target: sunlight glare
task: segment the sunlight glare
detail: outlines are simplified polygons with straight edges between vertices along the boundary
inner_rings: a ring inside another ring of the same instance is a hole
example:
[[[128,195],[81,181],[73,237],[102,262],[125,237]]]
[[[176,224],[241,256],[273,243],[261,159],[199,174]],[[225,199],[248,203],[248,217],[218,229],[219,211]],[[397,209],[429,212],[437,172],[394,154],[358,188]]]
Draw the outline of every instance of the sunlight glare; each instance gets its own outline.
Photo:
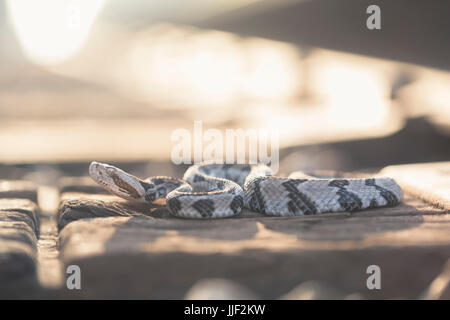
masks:
[[[104,0],[42,0],[38,1],[20,0],[7,0],[7,8],[16,34],[26,56],[32,61],[39,64],[48,65],[52,65],[61,63],[71,57],[81,48],[98,13],[104,4]]]

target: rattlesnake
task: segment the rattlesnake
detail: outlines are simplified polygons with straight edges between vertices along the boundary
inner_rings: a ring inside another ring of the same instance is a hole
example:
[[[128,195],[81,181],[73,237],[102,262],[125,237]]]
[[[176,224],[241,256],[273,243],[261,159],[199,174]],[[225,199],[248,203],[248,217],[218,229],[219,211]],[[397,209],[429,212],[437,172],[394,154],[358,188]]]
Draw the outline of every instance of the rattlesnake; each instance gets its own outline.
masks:
[[[331,178],[320,178],[312,177],[300,172],[295,172],[287,178],[273,176],[269,167],[261,164],[254,165],[202,163],[193,165],[186,171],[182,180],[164,176],[155,176],[143,180],[113,166],[92,161],[89,168],[89,173],[93,180],[112,193],[128,200],[151,203],[160,198],[165,198],[168,209],[174,216],[186,218],[219,218],[239,215],[243,207],[271,216],[292,216],[344,211],[348,212],[371,208],[397,205],[402,200],[402,190],[394,180],[388,177],[355,179]]]

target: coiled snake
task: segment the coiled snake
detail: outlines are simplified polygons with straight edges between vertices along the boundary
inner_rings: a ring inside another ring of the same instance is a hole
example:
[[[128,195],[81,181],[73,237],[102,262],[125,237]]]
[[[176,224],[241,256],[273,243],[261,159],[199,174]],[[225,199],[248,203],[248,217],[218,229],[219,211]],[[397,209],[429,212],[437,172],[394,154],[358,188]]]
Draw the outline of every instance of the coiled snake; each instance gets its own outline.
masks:
[[[273,216],[292,216],[317,214],[329,212],[354,211],[370,208],[398,205],[402,198],[402,190],[392,178],[367,178],[363,179],[317,178],[298,172],[292,174],[287,178],[273,176],[270,168],[261,164],[257,165],[200,163],[192,166],[185,172],[183,180],[164,176],[155,176],[143,180],[113,166],[92,161],[89,168],[89,173],[93,180],[112,193],[128,200],[152,203],[159,198],[165,198],[168,209],[174,216],[186,218],[220,218],[238,215],[244,207],[254,211]]]

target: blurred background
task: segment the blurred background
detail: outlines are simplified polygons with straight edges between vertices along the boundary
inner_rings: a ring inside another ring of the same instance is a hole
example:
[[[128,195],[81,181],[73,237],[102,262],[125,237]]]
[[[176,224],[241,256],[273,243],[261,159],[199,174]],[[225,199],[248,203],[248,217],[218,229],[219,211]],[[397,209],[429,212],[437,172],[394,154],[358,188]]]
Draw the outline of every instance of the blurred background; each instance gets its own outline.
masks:
[[[448,220],[441,209],[432,208],[409,194],[404,205],[389,211],[288,220],[243,219],[207,223],[168,220],[169,213],[161,208],[141,209],[153,219],[145,219],[113,197],[103,196],[88,176],[88,163],[94,160],[110,163],[139,176],[167,175],[181,177],[188,165],[176,165],[171,162],[172,134],[182,127],[193,134],[195,121],[202,121],[203,132],[212,127],[224,134],[227,129],[266,129],[278,131],[280,151],[279,175],[298,170],[374,171],[391,164],[450,161],[450,0],[135,0],[0,0],[0,197],[28,197],[39,204],[39,230],[25,232],[29,209],[11,209],[10,198],[4,202],[0,244],[5,263],[0,264],[0,284],[10,283],[22,298],[33,291],[19,286],[18,278],[27,285],[35,267],[39,280],[38,296],[42,287],[62,289],[65,265],[80,264],[86,276],[81,297],[149,297],[146,288],[152,286],[151,298],[184,297],[198,299],[213,297],[254,298],[246,288],[261,292],[261,297],[292,299],[343,298],[343,292],[366,292],[365,266],[374,263],[383,266],[383,289],[367,298],[415,298],[430,284],[429,296],[449,278],[445,262],[448,258]],[[425,167],[424,172],[407,169],[405,175],[427,191],[437,189],[429,197],[446,198],[448,167]],[[378,5],[381,10],[381,30],[369,30],[366,25],[368,5]],[[54,296],[73,298],[77,295],[55,292]],[[187,265],[187,272],[179,273],[178,265]],[[79,220],[61,231],[61,224]]]
[[[352,170],[380,167],[391,164],[450,160],[450,3],[446,1],[411,1],[253,0],[208,1],[204,0],[126,1],[91,0],[0,0],[0,162],[13,164],[82,163],[93,160],[113,162],[146,161],[169,162],[172,147],[171,134],[175,129],[184,128],[192,131],[194,120],[202,120],[205,128],[278,129],[280,140],[281,171],[286,172],[298,169],[323,169]],[[381,30],[368,30],[366,7],[375,3],[381,7]]]

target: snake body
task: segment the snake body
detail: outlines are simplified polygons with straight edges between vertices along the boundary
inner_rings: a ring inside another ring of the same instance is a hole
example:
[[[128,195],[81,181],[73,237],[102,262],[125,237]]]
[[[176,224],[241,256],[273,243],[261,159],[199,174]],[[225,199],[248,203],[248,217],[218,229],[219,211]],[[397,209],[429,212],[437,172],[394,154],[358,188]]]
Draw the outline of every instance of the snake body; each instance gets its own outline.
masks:
[[[151,177],[143,180],[111,165],[96,162],[92,162],[89,168],[89,173],[93,180],[112,193],[128,200],[151,203],[160,198],[165,198],[168,209],[175,216],[185,218],[221,218],[239,215],[244,207],[253,211],[272,216],[293,216],[345,211],[350,212],[364,209],[398,205],[402,198],[402,190],[394,180],[388,177],[355,179],[331,178],[320,178],[309,176],[301,172],[295,172],[286,178],[273,176],[269,167],[262,165],[200,163],[189,167],[182,179],[163,176]]]

